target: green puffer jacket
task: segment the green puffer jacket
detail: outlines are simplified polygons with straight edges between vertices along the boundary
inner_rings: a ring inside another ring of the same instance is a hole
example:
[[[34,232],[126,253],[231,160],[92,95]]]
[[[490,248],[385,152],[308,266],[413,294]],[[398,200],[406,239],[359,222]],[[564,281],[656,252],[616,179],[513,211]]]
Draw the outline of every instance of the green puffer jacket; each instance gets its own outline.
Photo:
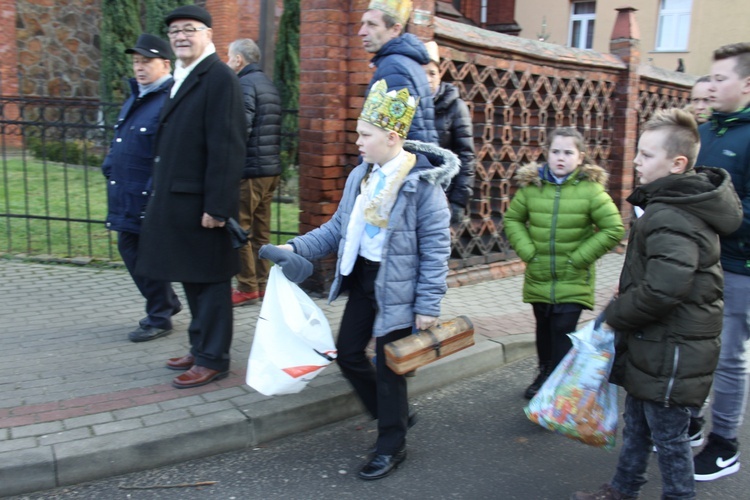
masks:
[[[608,175],[604,168],[586,163],[577,169],[560,185],[556,184],[549,173],[547,165],[541,167],[534,162],[520,168],[515,177],[520,186],[505,215],[505,231],[510,243],[518,255],[526,264],[523,298],[523,302],[557,304],[576,303],[590,309],[594,307],[595,261],[617,245],[624,234],[623,224],[617,207],[605,190]]]
[[[701,406],[708,395],[719,356],[723,306],[723,276],[720,260],[719,235],[731,234],[742,224],[742,206],[733,188],[729,174],[722,168],[702,168],[696,173],[670,175],[637,188],[627,201],[646,210],[633,225],[620,281],[619,296],[605,309],[605,320],[616,332],[616,357],[610,380],[636,398],[668,405]]]

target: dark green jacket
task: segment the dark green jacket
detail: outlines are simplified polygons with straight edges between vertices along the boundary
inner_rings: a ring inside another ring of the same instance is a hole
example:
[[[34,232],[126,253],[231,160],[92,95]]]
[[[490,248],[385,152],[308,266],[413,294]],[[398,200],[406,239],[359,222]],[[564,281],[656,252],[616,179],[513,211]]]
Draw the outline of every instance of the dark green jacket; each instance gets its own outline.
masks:
[[[624,387],[629,394],[639,399],[657,402],[666,405],[701,406],[708,394],[719,355],[723,305],[723,281],[718,234],[725,235],[735,231],[742,223],[742,208],[727,172],[722,169],[704,168],[694,173],[667,176],[637,188],[627,201],[646,210],[634,223],[630,233],[626,257],[620,279],[619,295],[605,310],[606,322],[616,330],[616,356],[610,381]]]
[[[523,298],[524,302],[557,304],[576,303],[588,308],[594,307],[595,261],[618,244],[625,232],[618,209],[605,190],[608,174],[599,166],[586,164],[576,170],[560,185],[553,183],[546,165],[541,167],[533,163],[520,168],[515,178],[521,187],[515,195],[505,216],[505,233],[517,254],[526,264]]]

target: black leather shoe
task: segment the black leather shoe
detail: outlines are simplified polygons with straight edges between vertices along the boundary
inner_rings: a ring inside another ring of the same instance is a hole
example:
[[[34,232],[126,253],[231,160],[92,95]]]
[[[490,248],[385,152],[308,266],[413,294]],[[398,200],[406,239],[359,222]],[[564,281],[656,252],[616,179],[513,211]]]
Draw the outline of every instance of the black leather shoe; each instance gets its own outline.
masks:
[[[358,474],[358,478],[365,480],[376,480],[387,476],[395,470],[406,458],[406,447],[405,445],[393,455],[376,455],[362,468]]]
[[[139,326],[139,328],[129,333],[128,338],[133,342],[143,342],[153,340],[167,335],[172,332],[172,329],[163,329],[157,328],[150,326]]]

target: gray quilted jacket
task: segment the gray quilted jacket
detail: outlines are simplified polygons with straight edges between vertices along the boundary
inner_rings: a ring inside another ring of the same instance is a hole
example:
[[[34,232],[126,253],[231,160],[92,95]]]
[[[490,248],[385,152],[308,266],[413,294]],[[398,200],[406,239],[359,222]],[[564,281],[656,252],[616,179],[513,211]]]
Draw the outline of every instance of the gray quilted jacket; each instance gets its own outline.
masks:
[[[392,210],[386,233],[381,263],[375,286],[378,310],[373,329],[373,336],[379,337],[398,329],[406,328],[414,324],[415,314],[439,317],[441,300],[447,290],[446,279],[450,254],[449,209],[443,189],[460,169],[460,163],[455,154],[433,145],[414,141],[406,141],[404,149],[417,154],[417,162],[406,178]],[[347,180],[339,207],[331,219],[320,227],[304,235],[296,237],[290,241],[299,255],[312,260],[337,252],[338,258],[335,277],[329,296],[329,301],[336,299],[342,290],[342,277],[340,273],[340,261],[343,251],[351,212],[369,164],[362,163],[352,171]]]

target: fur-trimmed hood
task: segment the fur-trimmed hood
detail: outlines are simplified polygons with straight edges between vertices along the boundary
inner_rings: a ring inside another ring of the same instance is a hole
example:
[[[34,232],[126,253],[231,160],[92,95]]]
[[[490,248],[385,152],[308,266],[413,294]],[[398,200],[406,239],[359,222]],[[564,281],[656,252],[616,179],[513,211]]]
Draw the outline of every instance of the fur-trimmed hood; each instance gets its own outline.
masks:
[[[546,163],[542,165],[532,162],[521,167],[516,173],[514,177],[519,186],[524,187],[530,185],[541,187],[544,182],[553,182]],[[601,184],[606,188],[608,182],[609,176],[608,172],[598,165],[590,164],[583,164],[570,175],[580,180],[585,180]]]
[[[427,162],[418,162],[412,170],[422,179],[434,185],[440,185],[445,190],[450,184],[451,180],[460,170],[461,164],[457,155],[450,151],[430,143],[426,143],[419,141],[407,140],[404,144],[404,149],[409,152],[422,154],[427,160]]]

